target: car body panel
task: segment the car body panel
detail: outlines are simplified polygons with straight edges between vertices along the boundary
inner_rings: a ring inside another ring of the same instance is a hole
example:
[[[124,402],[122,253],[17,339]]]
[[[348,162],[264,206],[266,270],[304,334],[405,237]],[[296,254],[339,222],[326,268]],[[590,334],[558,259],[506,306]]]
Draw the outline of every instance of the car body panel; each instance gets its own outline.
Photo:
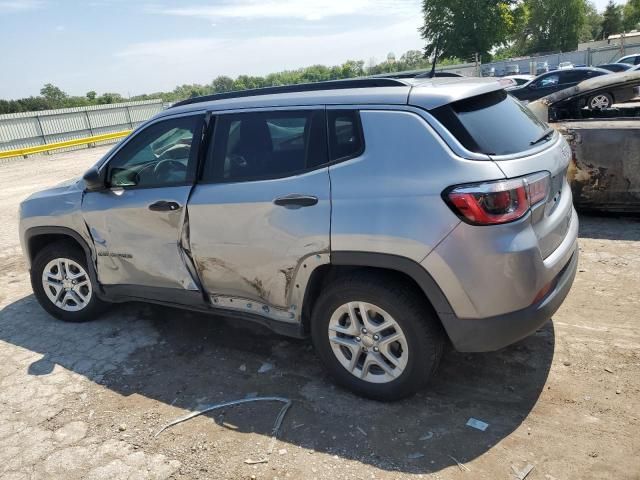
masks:
[[[359,157],[330,166],[332,197],[332,222],[331,251],[363,251],[379,253],[389,253],[420,262],[460,221],[443,201],[441,197],[442,191],[451,185],[468,181],[503,179],[503,174],[493,162],[458,159],[422,118],[411,112],[372,110],[363,110],[361,116],[366,142],[365,152]]]
[[[573,220],[572,194],[564,176],[569,164],[569,149],[564,139],[558,134],[547,144],[545,149],[534,154],[514,159],[495,162],[508,178],[520,177],[538,171],[550,171],[552,189],[546,202],[536,205],[527,216],[515,222],[487,227],[461,223],[435,248],[423,262],[449,299],[457,299],[451,303],[458,318],[480,318],[496,316],[528,307],[542,287],[551,280],[566,263],[569,246],[563,245],[567,238],[575,236],[571,224]],[[559,249],[566,252],[554,261]]]
[[[224,298],[243,299],[247,302],[259,302],[271,308],[295,312],[301,305],[291,305],[295,276],[300,269],[312,268],[303,261],[311,255],[328,254],[330,246],[330,187],[328,169],[324,167],[301,175],[276,179],[232,183],[200,184],[195,187],[188,206],[191,253],[206,294],[217,299],[219,304]],[[302,194],[317,197],[318,203],[308,207],[291,208],[275,205],[273,200],[291,194]]]
[[[163,188],[129,189],[116,188],[98,192],[87,192],[83,197],[82,212],[94,243],[97,257],[97,272],[99,281],[105,285],[128,284],[164,288],[183,288],[189,290],[198,290],[197,285],[185,265],[179,245],[179,241],[183,226],[185,207],[192,186],[176,186]],[[179,210],[167,212],[150,211],[148,206],[158,201],[173,201],[184,207]]]

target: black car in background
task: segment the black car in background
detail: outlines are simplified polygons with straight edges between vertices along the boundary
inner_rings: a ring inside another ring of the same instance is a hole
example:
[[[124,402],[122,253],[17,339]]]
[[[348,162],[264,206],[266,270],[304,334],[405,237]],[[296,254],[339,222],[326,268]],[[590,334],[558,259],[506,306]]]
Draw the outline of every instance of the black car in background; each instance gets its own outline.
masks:
[[[506,89],[509,93],[520,100],[527,101],[533,101],[561,90],[572,87],[585,80],[599,76],[612,73],[608,70],[592,67],[578,67],[570,69],[551,71],[538,76],[524,85]],[[589,105],[593,108],[603,108],[603,105],[593,106]]]
[[[599,65],[598,68],[600,68],[608,70],[612,72],[617,73],[629,70],[633,67],[633,65],[625,63],[610,63],[612,64],[607,64]]]

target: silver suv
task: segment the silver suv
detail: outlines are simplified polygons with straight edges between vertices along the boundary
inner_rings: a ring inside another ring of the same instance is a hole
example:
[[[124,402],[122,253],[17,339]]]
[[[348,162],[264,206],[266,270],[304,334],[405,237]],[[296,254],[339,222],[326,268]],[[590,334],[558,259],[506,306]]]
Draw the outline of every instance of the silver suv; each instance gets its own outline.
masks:
[[[63,320],[76,322],[94,319],[107,303],[138,300],[202,311],[257,322],[285,335],[311,338],[321,360],[337,382],[362,395],[383,400],[399,399],[420,389],[434,373],[446,342],[463,352],[492,351],[533,333],[554,314],[568,293],[576,272],[578,222],[566,176],[571,151],[563,138],[538,120],[493,79],[393,79],[377,78],[282,87],[190,99],[160,113],[116,146],[78,181],[32,195],[21,204],[21,241],[30,269],[34,293],[45,310]]]

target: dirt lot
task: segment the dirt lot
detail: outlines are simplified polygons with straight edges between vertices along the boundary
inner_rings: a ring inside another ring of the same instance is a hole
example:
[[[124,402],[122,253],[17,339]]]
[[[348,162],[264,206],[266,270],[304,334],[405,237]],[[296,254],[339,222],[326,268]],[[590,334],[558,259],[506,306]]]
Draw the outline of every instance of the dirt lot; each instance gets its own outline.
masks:
[[[17,212],[19,202],[31,192],[78,175],[106,151],[102,148],[0,163],[0,365],[0,479],[75,478],[365,479],[420,478],[445,479],[512,479],[529,464],[535,467],[526,479],[640,479],[640,220],[581,216],[581,254],[579,275],[566,302],[551,322],[533,336],[497,353],[465,355],[449,351],[431,388],[404,402],[385,404],[360,399],[331,385],[308,343],[279,337],[263,329],[216,317],[139,304],[119,305],[95,322],[78,325],[63,324],[46,315],[34,299],[18,245]],[[205,405],[242,398],[252,394],[285,396],[294,401],[270,455],[270,431],[281,404],[257,403],[212,412],[176,426],[154,437],[160,426]],[[484,432],[464,426],[471,416],[490,424]],[[267,459],[267,463],[248,465],[247,460]],[[259,374],[265,362],[274,368]]]

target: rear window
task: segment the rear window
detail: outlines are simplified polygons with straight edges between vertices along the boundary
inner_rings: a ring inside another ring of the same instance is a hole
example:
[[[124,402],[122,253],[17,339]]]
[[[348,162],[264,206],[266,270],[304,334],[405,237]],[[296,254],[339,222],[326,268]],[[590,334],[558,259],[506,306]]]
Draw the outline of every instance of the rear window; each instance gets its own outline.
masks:
[[[532,143],[539,139],[549,127],[536,118],[534,114],[525,106],[502,90],[458,101],[435,109],[431,112],[468,150],[489,155],[506,155],[521,152],[532,148]]]

